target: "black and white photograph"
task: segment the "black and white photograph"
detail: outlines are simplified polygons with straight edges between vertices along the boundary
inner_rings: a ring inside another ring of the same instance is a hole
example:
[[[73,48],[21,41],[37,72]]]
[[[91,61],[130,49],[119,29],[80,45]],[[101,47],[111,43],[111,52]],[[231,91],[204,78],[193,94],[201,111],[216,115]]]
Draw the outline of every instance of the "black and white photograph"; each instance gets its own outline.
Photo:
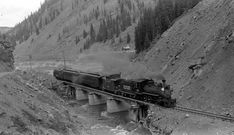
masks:
[[[0,0],[0,135],[234,135],[234,0]]]

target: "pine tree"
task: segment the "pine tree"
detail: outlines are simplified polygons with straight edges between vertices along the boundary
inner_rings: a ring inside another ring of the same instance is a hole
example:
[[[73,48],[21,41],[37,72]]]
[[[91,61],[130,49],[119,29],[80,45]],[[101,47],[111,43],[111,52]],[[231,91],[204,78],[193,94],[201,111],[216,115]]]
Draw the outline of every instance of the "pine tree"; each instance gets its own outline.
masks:
[[[120,31],[119,24],[117,22],[115,28],[116,26],[116,37],[118,37],[120,33]]]
[[[148,35],[149,34],[146,34],[144,42],[144,48],[143,49],[145,50],[149,48],[150,46],[150,41]]]
[[[40,18],[39,23],[39,28],[40,30],[43,26],[42,22],[42,18]]]
[[[88,34],[87,33],[84,29],[83,31],[83,38],[86,38]]]
[[[100,23],[99,31],[96,37],[96,40],[100,42],[104,40],[104,36],[103,38],[104,34],[104,29],[105,29],[103,21]]]
[[[90,27],[90,37],[92,42],[96,41],[95,40],[95,36],[96,37],[95,31],[93,27],[93,24],[91,24]]]
[[[76,35],[75,40],[76,46],[80,41],[79,36],[77,36]]]
[[[127,43],[130,43],[131,39],[130,35],[129,34],[128,32],[127,37]]]
[[[36,35],[39,35],[40,31],[39,33],[39,29],[36,25]]]

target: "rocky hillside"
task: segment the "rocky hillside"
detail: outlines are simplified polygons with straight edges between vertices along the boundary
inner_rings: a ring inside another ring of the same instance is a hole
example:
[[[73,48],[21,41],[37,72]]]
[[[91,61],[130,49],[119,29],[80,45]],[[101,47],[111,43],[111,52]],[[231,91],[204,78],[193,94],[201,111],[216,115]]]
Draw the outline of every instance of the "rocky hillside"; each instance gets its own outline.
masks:
[[[9,38],[4,35],[5,36],[0,35],[0,72],[5,72],[13,70],[14,66],[14,58],[13,53],[15,45],[15,43]]]
[[[11,134],[26,135],[38,134],[39,135],[80,135],[83,131],[86,132],[87,124],[85,127],[85,121],[77,116],[74,111],[70,110],[68,105],[52,91],[48,90],[45,86],[48,86],[48,80],[43,82],[42,77],[45,81],[45,76],[34,73],[19,72],[15,72],[4,76],[0,76],[0,125],[0,134],[5,135]]]
[[[83,52],[100,45],[109,47],[113,50],[119,50],[124,46],[130,46],[131,49],[134,49],[134,29],[136,24],[144,9],[152,5],[154,6],[157,0],[65,0],[51,0],[45,2],[38,11],[30,16],[24,21],[20,23],[9,33],[16,36],[17,41],[19,41],[15,52],[17,60],[27,60],[31,54],[33,59],[38,60],[58,59],[63,57],[63,52],[68,59],[75,59]]]
[[[234,27],[234,0],[203,0],[194,8],[178,19],[172,27],[163,34],[161,38],[145,56],[142,61],[152,71],[159,73],[163,73],[174,89],[174,95],[178,100],[180,105],[181,104],[201,109],[216,111],[221,113],[234,115],[234,87],[233,83],[234,79],[234,66],[233,62],[234,58],[234,33],[233,35]]]

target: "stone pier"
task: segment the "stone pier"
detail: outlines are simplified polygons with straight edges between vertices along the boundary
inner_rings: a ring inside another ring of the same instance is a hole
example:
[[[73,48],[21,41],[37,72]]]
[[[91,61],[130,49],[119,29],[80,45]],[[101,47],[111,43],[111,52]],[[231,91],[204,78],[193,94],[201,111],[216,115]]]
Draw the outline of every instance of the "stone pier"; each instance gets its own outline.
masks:
[[[126,102],[117,100],[111,97],[110,96],[107,100],[107,112],[110,113],[114,113],[124,111],[128,111],[130,109],[131,105]]]
[[[94,93],[90,93],[88,96],[89,101],[89,105],[96,105],[105,104],[106,102],[106,98],[105,97]]]
[[[145,119],[147,117],[148,113],[148,108],[149,110],[148,106],[144,105],[133,105],[129,110],[129,116],[130,120],[137,122],[138,122],[142,119]]]
[[[84,100],[88,99],[88,92],[83,90],[80,88],[76,88],[76,100]]]
[[[131,106],[131,108],[129,110],[129,119],[135,122],[138,122],[140,120],[139,111],[139,106]]]

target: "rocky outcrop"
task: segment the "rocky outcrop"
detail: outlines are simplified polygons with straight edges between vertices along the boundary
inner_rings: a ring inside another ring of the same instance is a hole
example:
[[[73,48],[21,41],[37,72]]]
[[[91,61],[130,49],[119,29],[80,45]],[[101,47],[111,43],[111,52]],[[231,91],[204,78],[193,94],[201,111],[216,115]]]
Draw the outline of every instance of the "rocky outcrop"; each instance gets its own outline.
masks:
[[[13,52],[15,44],[15,43],[8,38],[4,37],[5,38],[0,37],[0,72],[8,72],[14,69],[14,59]]]

